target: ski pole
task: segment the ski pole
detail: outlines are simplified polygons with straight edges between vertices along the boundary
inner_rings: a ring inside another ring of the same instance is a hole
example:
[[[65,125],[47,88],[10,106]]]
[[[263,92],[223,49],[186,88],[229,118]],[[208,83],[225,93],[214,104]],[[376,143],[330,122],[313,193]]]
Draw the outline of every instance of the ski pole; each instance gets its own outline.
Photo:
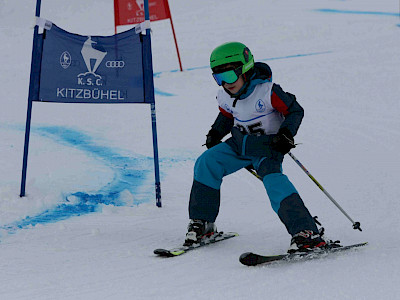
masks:
[[[248,165],[250,166],[245,167],[249,172],[261,181],[263,181],[261,175],[260,177],[254,169],[253,169],[252,165]]]
[[[361,231],[362,231],[361,227],[360,226],[360,222],[354,222],[352,219],[344,210],[334,199],[319,183],[310,173],[301,163],[291,152],[288,152],[289,155],[297,164],[308,176],[324,193],[336,206],[352,223],[353,225],[353,229],[357,229]]]
[[[300,162],[290,151],[289,153],[290,157],[294,160],[309,177],[324,193],[337,207],[352,223],[353,225],[353,229],[357,229],[361,231],[360,222],[354,222],[352,219],[344,210],[333,198],[319,183],[309,172]],[[262,181],[262,177],[258,175],[251,165],[246,167],[247,171],[248,171],[257,178],[261,181]]]

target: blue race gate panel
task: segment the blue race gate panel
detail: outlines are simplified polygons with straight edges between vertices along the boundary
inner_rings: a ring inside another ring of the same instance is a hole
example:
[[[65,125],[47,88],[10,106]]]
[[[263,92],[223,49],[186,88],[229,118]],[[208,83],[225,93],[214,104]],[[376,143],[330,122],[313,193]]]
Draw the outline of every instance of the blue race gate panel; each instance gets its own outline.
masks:
[[[148,0],[144,0],[145,22],[138,25],[130,30],[111,36],[86,36],[70,33],[58,27],[50,21],[40,18],[41,0],[36,0],[36,25],[34,29],[30,80],[25,135],[20,196],[25,196],[31,122],[32,114],[32,105],[34,101],[63,103],[143,103],[150,104],[152,128],[154,161],[156,206],[161,207],[161,196],[156,121],[150,30],[150,25],[148,9]],[[42,35],[38,32],[39,26],[44,29]]]
[[[143,53],[143,35],[135,33],[135,28],[112,36],[86,36],[70,33],[52,24],[51,28],[44,31],[41,67],[40,74],[40,85],[38,99],[31,99],[35,101],[70,103],[154,103],[154,97],[145,97],[145,93]]]

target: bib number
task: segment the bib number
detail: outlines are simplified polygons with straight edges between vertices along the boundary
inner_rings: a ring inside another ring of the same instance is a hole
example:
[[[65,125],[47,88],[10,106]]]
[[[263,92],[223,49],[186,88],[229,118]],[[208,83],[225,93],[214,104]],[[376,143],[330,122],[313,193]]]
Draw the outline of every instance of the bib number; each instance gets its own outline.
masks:
[[[262,127],[262,122],[258,122],[247,126],[240,124],[238,124],[236,125],[243,134],[258,135],[256,136],[263,135],[266,133]]]

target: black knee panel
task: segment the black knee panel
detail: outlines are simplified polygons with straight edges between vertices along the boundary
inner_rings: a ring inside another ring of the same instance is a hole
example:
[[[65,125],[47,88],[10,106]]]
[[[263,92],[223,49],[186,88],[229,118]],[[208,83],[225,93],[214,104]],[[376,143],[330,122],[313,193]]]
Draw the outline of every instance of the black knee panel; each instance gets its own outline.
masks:
[[[217,216],[219,212],[220,202],[220,191],[213,188],[207,186],[195,180],[194,179],[191,191],[189,205],[189,219],[197,219],[204,220],[210,222],[215,222]]]
[[[279,217],[286,227],[289,234],[293,235],[303,230],[311,230],[318,233],[318,229],[316,225],[314,220],[298,194],[294,193],[283,200],[280,205],[278,212]]]

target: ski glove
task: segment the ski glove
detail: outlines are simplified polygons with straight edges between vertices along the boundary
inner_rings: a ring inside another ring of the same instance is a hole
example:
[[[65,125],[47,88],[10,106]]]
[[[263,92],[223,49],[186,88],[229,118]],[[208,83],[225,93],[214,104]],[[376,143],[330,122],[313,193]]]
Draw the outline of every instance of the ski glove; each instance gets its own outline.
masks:
[[[273,137],[272,141],[271,146],[274,150],[279,152],[283,154],[287,154],[291,149],[296,147],[295,146],[293,136],[291,132],[286,128],[280,128],[277,134]]]
[[[206,144],[207,149],[209,149],[220,143],[221,143],[221,136],[218,131],[212,128],[208,133],[206,137],[206,141],[205,146]]]

